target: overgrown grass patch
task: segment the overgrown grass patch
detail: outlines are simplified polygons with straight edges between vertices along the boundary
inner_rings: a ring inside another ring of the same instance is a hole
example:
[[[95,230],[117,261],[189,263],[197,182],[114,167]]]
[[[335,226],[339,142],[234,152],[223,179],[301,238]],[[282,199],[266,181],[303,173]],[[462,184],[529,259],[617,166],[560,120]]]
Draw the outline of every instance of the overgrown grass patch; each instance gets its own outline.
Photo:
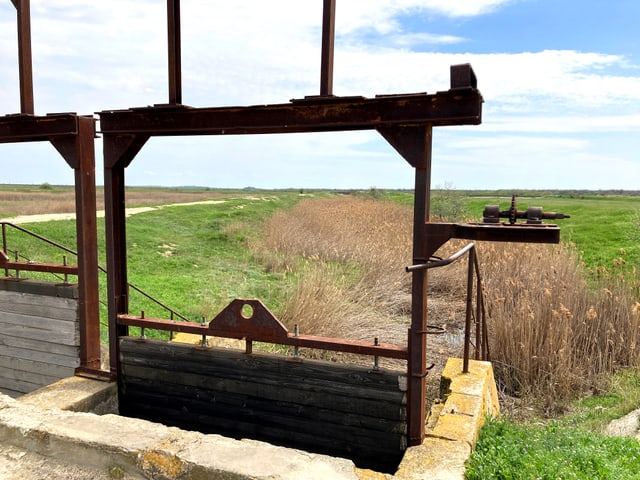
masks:
[[[604,432],[607,426],[611,421],[622,417],[640,406],[640,370],[629,367],[609,376],[606,390],[598,392],[579,398],[570,405],[566,413],[558,421],[563,425],[572,426],[596,433]]]
[[[488,419],[483,427],[475,450],[472,454],[466,470],[466,480],[507,479],[538,479],[542,480],[569,479],[583,480],[604,479],[619,480],[640,478],[640,442],[630,438],[612,438],[571,427],[562,426],[555,422],[544,425],[519,425],[503,419]]]

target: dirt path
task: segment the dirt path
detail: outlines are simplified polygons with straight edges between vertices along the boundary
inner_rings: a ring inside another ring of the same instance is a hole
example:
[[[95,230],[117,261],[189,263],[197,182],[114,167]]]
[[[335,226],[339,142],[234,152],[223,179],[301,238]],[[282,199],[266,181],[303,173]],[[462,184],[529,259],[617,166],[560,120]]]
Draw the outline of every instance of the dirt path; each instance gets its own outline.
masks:
[[[6,222],[14,224],[23,224],[62,220],[72,220],[76,218],[76,213],[53,213],[49,214],[44,214],[24,215],[0,219],[0,222]],[[226,202],[226,200],[208,200],[202,201],[169,204],[157,206],[127,208],[124,214],[128,217],[137,214],[161,209],[169,207],[208,204],[218,204]],[[102,218],[106,215],[104,210],[98,210],[96,213],[97,218]]]

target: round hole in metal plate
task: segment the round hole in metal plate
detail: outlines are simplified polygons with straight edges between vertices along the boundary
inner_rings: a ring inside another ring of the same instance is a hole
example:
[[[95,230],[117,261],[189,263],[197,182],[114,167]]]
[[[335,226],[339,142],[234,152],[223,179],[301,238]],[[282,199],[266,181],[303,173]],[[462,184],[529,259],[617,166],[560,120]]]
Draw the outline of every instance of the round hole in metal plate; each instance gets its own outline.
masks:
[[[241,315],[243,318],[248,320],[252,318],[254,314],[254,310],[251,304],[246,303],[242,306],[241,311]]]

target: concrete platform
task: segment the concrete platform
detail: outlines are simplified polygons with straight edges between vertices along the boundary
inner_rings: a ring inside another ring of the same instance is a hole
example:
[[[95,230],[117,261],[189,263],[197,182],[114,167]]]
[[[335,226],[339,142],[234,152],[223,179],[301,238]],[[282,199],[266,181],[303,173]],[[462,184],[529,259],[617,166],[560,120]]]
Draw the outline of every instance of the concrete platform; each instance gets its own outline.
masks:
[[[474,447],[485,413],[498,414],[497,394],[491,366],[488,362],[471,362],[471,372],[463,376],[461,359],[450,359],[443,374],[442,385],[443,401],[435,405],[429,420],[427,437],[422,445],[408,449],[395,475],[359,469],[350,460],[325,456],[249,440],[236,440],[216,435],[208,435],[112,414],[98,415],[91,410],[109,405],[108,397],[115,395],[114,384],[73,377],[16,400],[0,395],[0,451],[6,472],[15,473],[1,478],[19,478],[19,471],[34,476],[34,463],[46,459],[61,472],[59,477],[51,476],[42,478],[64,478],[65,465],[71,478],[109,478],[132,479],[254,479],[286,480],[290,479],[423,480],[464,479],[464,462]]]

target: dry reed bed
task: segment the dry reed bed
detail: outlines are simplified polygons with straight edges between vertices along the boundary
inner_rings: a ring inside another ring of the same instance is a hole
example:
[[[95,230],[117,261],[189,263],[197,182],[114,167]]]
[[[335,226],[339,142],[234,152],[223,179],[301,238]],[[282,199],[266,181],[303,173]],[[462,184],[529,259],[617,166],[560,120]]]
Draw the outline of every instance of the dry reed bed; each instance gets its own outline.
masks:
[[[489,317],[491,353],[499,383],[506,393],[539,399],[548,409],[556,408],[570,398],[590,390],[597,390],[610,372],[622,367],[638,365],[638,343],[640,332],[640,305],[634,297],[640,280],[606,276],[606,283],[588,284],[578,256],[567,246],[485,243],[478,246]],[[359,198],[347,198],[303,200],[293,210],[276,213],[265,228],[260,250],[261,259],[276,271],[300,271],[300,279],[282,314],[283,321],[299,324],[304,333],[363,338],[379,335],[385,341],[405,343],[410,305],[410,276],[403,271],[411,260],[412,209],[391,203]],[[430,272],[429,323],[436,317],[455,331],[461,322],[460,301],[464,293],[466,261]],[[440,256],[447,256],[461,246],[463,242],[448,242]],[[443,307],[443,294],[449,305]],[[441,310],[432,313],[433,305]]]

